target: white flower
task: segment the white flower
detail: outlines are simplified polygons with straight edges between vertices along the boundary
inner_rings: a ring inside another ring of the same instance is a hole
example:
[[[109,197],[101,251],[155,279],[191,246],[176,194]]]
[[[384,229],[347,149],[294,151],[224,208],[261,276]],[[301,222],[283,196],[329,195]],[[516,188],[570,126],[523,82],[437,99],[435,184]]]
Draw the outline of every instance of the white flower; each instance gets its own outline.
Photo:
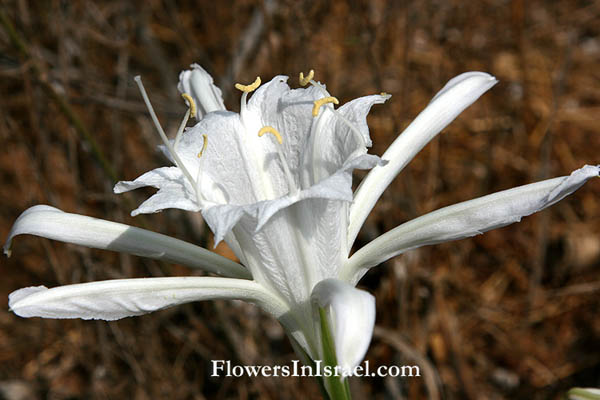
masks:
[[[361,97],[334,110],[337,100],[310,76],[300,81],[309,88],[290,89],[285,76],[278,76],[256,90],[248,102],[246,97],[260,85],[260,79],[250,86],[235,85],[243,91],[240,114],[224,110],[221,93],[205,70],[197,66],[181,73],[179,86],[191,107],[184,120],[197,109],[198,124],[184,131],[182,126],[175,139],[168,142],[142,90],[165,144],[163,149],[175,166],[155,169],[132,181],[117,183],[114,191],[119,193],[149,185],[159,190],[131,214],[154,213],[169,207],[201,212],[218,241],[225,240],[241,261],[241,265],[193,244],[125,225],[67,213],[48,206],[35,206],[24,212],[12,228],[5,246],[7,253],[14,235],[31,234],[96,248],[110,249],[183,264],[224,276],[113,280],[52,288],[30,287],[12,293],[8,304],[15,313],[24,317],[76,318],[112,320],[146,313],[190,301],[227,298],[250,301],[280,320],[300,353],[314,359],[323,359],[317,307],[325,310],[332,328],[339,365],[348,368],[359,364],[367,350],[375,321],[375,302],[373,296],[354,287],[369,268],[416,247],[467,237],[515,222],[564,198],[600,172],[599,166],[586,166],[566,176],[511,189],[441,209],[408,222],[380,236],[349,257],[349,253],[360,228],[385,188],[413,157],[453,119],[496,83],[495,78],[483,72],[468,72],[451,80],[380,158],[366,153],[371,142],[365,117],[372,105],[385,102],[390,96],[384,94]],[[373,168],[353,195],[352,190],[352,171],[357,168]]]

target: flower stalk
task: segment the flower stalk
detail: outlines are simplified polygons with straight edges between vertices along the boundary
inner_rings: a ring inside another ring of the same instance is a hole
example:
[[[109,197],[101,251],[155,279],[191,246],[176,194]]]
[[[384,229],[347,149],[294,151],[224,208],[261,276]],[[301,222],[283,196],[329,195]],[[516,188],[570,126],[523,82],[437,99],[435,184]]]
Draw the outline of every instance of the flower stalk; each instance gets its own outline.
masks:
[[[321,337],[322,342],[323,360],[325,366],[330,370],[335,371],[339,369],[339,366],[336,354],[336,349],[332,332],[329,326],[327,313],[324,308],[319,307],[318,311],[320,319]],[[350,389],[349,388],[348,377],[339,376],[337,373],[333,375],[325,378],[327,392],[329,393],[332,400],[347,400],[351,399]]]

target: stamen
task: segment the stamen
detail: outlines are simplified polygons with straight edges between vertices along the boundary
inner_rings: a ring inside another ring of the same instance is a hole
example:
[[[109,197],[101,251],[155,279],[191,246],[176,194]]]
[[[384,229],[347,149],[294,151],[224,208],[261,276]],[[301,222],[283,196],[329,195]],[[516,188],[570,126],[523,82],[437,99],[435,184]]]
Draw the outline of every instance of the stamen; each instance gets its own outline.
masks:
[[[327,97],[317,100],[315,100],[312,112],[313,117],[314,117],[318,116],[320,108],[324,105],[330,103],[337,104],[335,105],[339,104],[339,102],[337,98],[330,96],[331,97]]]
[[[255,90],[260,86],[261,82],[261,78],[257,77],[253,83],[249,85],[245,85],[238,83],[235,84],[235,88],[243,92],[247,93],[251,92]]]
[[[208,139],[207,138],[207,134],[203,134],[203,144],[202,148],[198,154],[198,158],[201,158],[203,154],[207,147],[207,143]]]
[[[298,191],[294,180],[286,160],[284,156],[280,146],[275,146],[280,159],[281,164],[285,174],[288,185],[289,190],[291,195],[296,195]],[[276,129],[270,126],[265,126],[259,130],[258,135],[260,138],[266,133],[270,133],[274,135],[280,145],[283,143],[281,135]]]
[[[314,71],[312,68],[309,72],[307,77],[304,77],[304,76],[303,72],[300,72],[299,75],[299,82],[301,86],[305,86],[313,79],[314,75]]]
[[[201,172],[202,172],[203,159],[200,159],[196,175],[196,182],[194,186],[198,203],[201,204],[203,203],[203,198],[200,191],[201,187],[202,180],[202,176]]]
[[[183,134],[185,128],[189,119],[191,113],[191,109],[189,108],[188,108],[182,120],[178,129],[173,147],[175,151],[178,149],[179,143]]]
[[[312,78],[309,82],[312,86],[317,88],[318,89],[322,92],[324,96],[329,96],[329,94],[324,86],[318,82],[317,82],[313,79]]]
[[[148,96],[144,87],[140,76],[138,74],[134,79],[139,89],[145,103],[150,114],[154,124],[164,144],[169,151],[177,167],[179,168],[189,181],[192,187],[196,187],[196,183],[187,169],[177,154],[166,135],[151,104]]]
[[[339,118],[355,135],[363,144],[366,144],[363,136],[355,125],[351,122],[338,111],[337,110],[333,110],[335,116]]]
[[[259,130],[258,135],[260,137],[262,137],[265,133],[269,133],[273,134],[276,138],[279,144],[283,143],[281,135],[276,129],[270,126],[265,126]]]
[[[238,83],[235,84],[235,88],[243,92],[240,101],[240,117],[243,125],[245,121],[246,107],[248,93],[249,93],[255,90],[260,86],[261,82],[261,78],[257,77],[253,83],[249,85],[245,85]]]
[[[195,186],[196,196],[200,205],[203,201],[203,198],[201,194],[202,174],[201,174],[204,161],[202,156],[207,147],[208,138],[207,134],[203,134],[203,144],[201,149],[197,156],[200,159],[198,163],[198,169],[196,175],[196,181]]]
[[[181,97],[182,96],[188,103],[188,106],[190,110],[191,114],[192,117],[196,118],[197,112],[196,104],[195,103],[193,99],[190,95],[186,93],[182,93]]]
[[[197,108],[195,102],[191,96],[187,93],[182,93],[182,98],[187,101],[188,109],[178,129],[176,136],[174,145],[174,149],[177,150],[179,143],[190,116],[196,118],[197,114]]]

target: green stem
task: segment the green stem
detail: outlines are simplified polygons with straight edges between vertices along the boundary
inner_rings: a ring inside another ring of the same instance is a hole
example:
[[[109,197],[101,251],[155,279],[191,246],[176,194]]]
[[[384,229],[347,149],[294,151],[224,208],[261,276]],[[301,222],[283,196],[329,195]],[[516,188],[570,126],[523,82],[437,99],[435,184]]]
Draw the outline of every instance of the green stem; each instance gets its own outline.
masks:
[[[334,340],[328,323],[327,314],[323,308],[319,308],[319,313],[321,325],[321,334],[323,350],[323,355],[325,367],[329,367],[331,372],[339,370],[338,366]],[[324,376],[323,379],[331,400],[350,400],[351,398],[348,381],[348,377],[342,377],[332,374],[332,376]]]

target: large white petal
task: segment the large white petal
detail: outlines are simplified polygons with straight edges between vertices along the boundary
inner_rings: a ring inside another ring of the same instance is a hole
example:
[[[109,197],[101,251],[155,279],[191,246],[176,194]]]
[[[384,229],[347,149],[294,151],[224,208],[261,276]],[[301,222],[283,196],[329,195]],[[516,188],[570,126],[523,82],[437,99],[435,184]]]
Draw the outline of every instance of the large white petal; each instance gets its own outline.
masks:
[[[320,199],[339,200],[349,202],[353,199],[351,189],[352,179],[351,172],[355,169],[368,169],[383,162],[376,156],[365,154],[349,160],[335,173],[316,184],[294,194],[290,194],[274,199],[245,204],[216,204],[212,203],[202,210],[202,214],[215,236],[215,247],[239,221],[245,215],[253,217],[256,221],[254,230],[258,231],[279,211],[301,201],[309,199]]]
[[[375,167],[363,180],[356,192],[354,202],[351,207],[350,222],[348,233],[348,247],[351,247],[359,231],[368,215],[383,192],[395,177],[412,159],[419,151],[464,110],[494,85],[497,81],[493,76],[482,72],[466,72],[450,80],[436,95],[428,105],[392,144],[381,158],[389,161],[388,165]]]
[[[569,175],[522,186],[499,192],[472,200],[445,207],[405,223],[387,232],[363,247],[352,256],[343,268],[342,279],[355,284],[369,268],[406,251],[423,246],[469,237],[519,221],[523,216],[527,216],[554,204],[575,191],[588,180],[599,175],[600,167],[587,165]]]
[[[347,204],[352,200],[351,183],[351,169],[371,167],[381,161],[378,157],[370,155],[361,155],[346,162],[339,171],[319,183],[297,193],[272,200],[243,205],[223,204],[205,208],[202,212],[205,220],[215,234],[215,242],[221,241],[231,229],[240,246],[238,255],[250,270],[255,280],[274,289],[291,302],[298,304],[306,302],[315,283],[323,279],[336,276],[348,253],[345,247],[346,233]]]
[[[114,320],[148,313],[180,304],[196,301],[214,299],[235,299],[247,301],[256,304],[277,318],[285,314],[288,310],[284,304],[260,285],[253,281],[230,278],[200,277],[174,277],[169,278],[146,278],[110,280],[62,286],[49,289],[43,286],[24,288],[9,294],[9,308],[20,317],[72,318]]]
[[[213,78],[202,67],[197,64],[191,64],[191,70],[186,70],[181,72],[179,78],[178,90],[182,93],[186,93],[191,95],[196,104],[198,112],[196,118],[201,119],[209,112],[225,110],[221,91],[213,82]]]
[[[381,161],[377,156],[363,155],[349,161],[333,175],[299,193],[272,200],[245,205],[238,205],[225,204],[208,207],[202,211],[205,220],[215,234],[215,242],[221,241],[229,231],[234,234],[240,245],[236,253],[250,270],[255,280],[276,290],[293,303],[302,304],[306,302],[315,283],[321,280],[336,276],[347,255],[345,247],[347,207],[352,198],[351,183],[351,171],[355,168],[371,167]]]
[[[81,245],[89,247],[123,252],[185,265],[226,276],[240,278],[251,278],[249,271],[239,264],[217,254],[195,245],[164,235],[119,223],[113,222],[76,214],[66,213],[56,208],[44,205],[40,205],[29,208],[21,214],[13,226],[4,247],[4,253],[10,254],[11,241],[15,235],[30,234],[64,242]]]
[[[338,365],[349,371],[360,363],[367,352],[371,339],[375,321],[375,299],[372,295],[365,291],[357,289],[345,282],[335,279],[329,279],[319,282],[313,289],[311,300],[320,307],[325,309],[330,318],[329,322],[333,333]]]

